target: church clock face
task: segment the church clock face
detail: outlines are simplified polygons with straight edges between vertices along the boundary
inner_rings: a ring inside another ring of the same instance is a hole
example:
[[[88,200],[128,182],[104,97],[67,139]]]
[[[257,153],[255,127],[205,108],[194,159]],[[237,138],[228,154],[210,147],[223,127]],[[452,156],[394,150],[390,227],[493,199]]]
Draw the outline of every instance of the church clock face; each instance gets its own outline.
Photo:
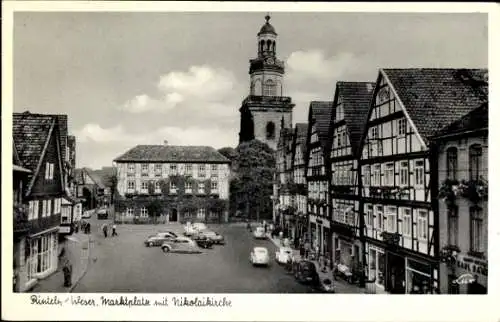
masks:
[[[274,59],[272,58],[267,58],[265,61],[266,64],[274,64]]]

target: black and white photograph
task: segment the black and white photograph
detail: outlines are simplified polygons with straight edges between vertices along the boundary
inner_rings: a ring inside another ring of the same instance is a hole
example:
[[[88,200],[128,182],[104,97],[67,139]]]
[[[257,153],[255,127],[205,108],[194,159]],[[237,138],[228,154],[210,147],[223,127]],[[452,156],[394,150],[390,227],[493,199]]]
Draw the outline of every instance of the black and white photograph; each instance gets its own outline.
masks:
[[[8,99],[2,99],[2,214],[3,254],[2,295],[25,296],[24,305],[38,307],[52,304],[102,307],[108,305],[139,306],[159,302],[163,295],[177,294],[162,304],[195,301],[196,306],[229,306],[245,295],[322,295],[321,302],[337,301],[345,295],[430,295],[404,298],[434,301],[453,295],[482,295],[476,300],[490,302],[488,253],[495,246],[489,225],[489,64],[489,9],[451,12],[410,11],[384,12],[333,10],[289,10],[285,4],[244,3],[231,9],[232,3],[205,3],[204,9],[150,9],[137,1],[133,10],[114,8],[80,3],[77,10],[53,3],[55,10],[44,9],[40,0],[33,11],[23,5],[1,24],[10,24],[11,48],[8,59],[2,54],[2,66],[8,62]],[[290,303],[290,313],[301,309],[299,300]],[[239,301],[238,307],[258,305]],[[138,294],[155,297],[139,299]]]

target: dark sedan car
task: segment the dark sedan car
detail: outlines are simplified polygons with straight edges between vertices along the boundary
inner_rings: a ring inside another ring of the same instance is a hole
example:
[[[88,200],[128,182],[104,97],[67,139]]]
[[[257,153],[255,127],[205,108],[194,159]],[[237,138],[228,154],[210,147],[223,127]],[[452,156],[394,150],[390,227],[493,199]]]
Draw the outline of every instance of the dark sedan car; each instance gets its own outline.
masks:
[[[214,244],[214,241],[206,236],[202,234],[196,234],[192,236],[191,239],[196,242],[196,243],[200,248],[204,248],[206,249],[208,248],[212,248]]]
[[[315,285],[319,284],[319,276],[316,270],[316,267],[313,262],[306,260],[302,260],[295,264],[294,271],[294,275],[295,279],[301,283],[305,283]]]

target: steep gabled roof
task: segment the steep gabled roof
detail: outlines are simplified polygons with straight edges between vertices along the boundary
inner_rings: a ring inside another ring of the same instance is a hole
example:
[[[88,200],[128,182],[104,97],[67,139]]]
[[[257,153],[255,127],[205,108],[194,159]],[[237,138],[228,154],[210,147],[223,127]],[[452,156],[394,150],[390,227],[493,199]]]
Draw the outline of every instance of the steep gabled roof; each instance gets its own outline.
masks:
[[[336,89],[336,99],[340,98],[343,106],[345,120],[350,143],[353,153],[357,152],[360,145],[365,125],[365,122],[370,108],[370,104],[375,86],[375,83],[371,82],[344,82],[337,82]]]
[[[475,109],[458,120],[438,132],[438,136],[446,135],[483,129],[488,128],[489,124],[488,109],[488,104],[483,104],[483,105]]]
[[[89,168],[83,168],[84,173],[86,173],[99,188],[104,189],[105,187],[105,186],[102,179],[99,175],[98,173],[97,173],[93,170]]]
[[[225,157],[214,148],[207,146],[184,146],[162,145],[138,145],[114,160],[117,162],[196,162],[219,163],[230,163],[231,161]]]
[[[438,69],[413,69],[381,69],[381,74],[386,75],[387,79],[401,101],[422,138],[426,142],[441,129],[456,121],[483,104],[488,101],[488,69],[452,69],[448,68]]]
[[[329,141],[329,129],[330,127],[332,114],[334,109],[332,101],[313,101],[310,103],[309,116],[309,126],[311,126],[314,122],[316,130],[320,142],[323,147],[324,148],[328,149]]]
[[[100,178],[102,183],[107,187],[111,187],[111,179],[116,173],[116,169],[113,167],[102,167],[101,169],[97,170],[93,170],[93,173]]]

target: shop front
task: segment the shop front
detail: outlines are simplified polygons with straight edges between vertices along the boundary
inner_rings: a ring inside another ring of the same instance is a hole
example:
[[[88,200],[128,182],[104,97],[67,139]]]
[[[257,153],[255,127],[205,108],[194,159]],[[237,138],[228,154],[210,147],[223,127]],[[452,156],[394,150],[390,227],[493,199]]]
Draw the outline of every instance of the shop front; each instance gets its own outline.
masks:
[[[464,254],[458,254],[452,262],[441,263],[441,292],[444,294],[487,294],[488,272],[488,264],[486,260]]]

